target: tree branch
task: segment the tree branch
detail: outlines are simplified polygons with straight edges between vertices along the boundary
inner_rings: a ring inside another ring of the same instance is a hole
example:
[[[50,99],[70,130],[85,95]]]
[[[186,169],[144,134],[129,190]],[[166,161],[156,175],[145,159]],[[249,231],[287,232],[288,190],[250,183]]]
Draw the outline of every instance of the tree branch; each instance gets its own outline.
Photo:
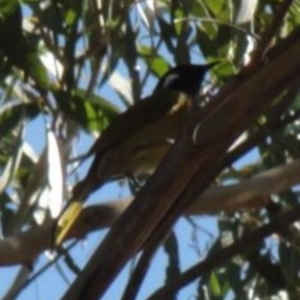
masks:
[[[202,196],[198,197],[197,201],[187,208],[184,214],[187,216],[206,214],[215,214],[221,211],[231,212],[243,209],[255,209],[263,207],[268,203],[270,194],[274,194],[285,190],[295,185],[300,183],[300,159],[292,163],[274,168],[256,175],[253,178],[231,186],[221,187],[212,187],[206,192]],[[54,223],[52,222],[42,226],[32,228],[24,232],[6,238],[0,242],[0,266],[8,265],[23,264],[32,261],[45,250],[51,248],[52,244],[51,234]],[[110,226],[124,211],[132,202],[132,198],[129,198],[121,200],[111,201],[85,208],[74,228],[66,239],[75,238],[81,238],[93,231],[97,230]]]
[[[282,25],[285,16],[288,11],[294,0],[284,0],[279,6],[274,17],[273,18],[271,24],[267,27],[266,31],[262,34],[262,38],[258,46],[254,52],[251,60],[251,64],[255,66],[259,64],[263,58],[267,51],[270,46],[272,40],[276,33]]]
[[[285,230],[294,222],[300,219],[300,208],[298,207],[281,214],[274,218],[274,220],[267,224],[262,226],[250,233],[246,234],[241,238],[229,246],[226,247],[211,255],[203,261],[197,264],[174,279],[167,285],[157,291],[146,300],[152,300],[167,299],[168,295],[172,294],[198,278],[210,272],[214,269],[223,265],[235,256],[242,253],[246,253],[250,251],[254,248],[265,238],[276,232],[278,233]]]

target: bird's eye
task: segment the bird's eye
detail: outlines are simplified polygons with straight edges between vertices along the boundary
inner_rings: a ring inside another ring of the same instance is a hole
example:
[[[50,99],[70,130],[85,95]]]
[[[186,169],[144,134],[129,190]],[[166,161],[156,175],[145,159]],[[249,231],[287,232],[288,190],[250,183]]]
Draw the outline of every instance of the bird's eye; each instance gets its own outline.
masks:
[[[164,79],[162,86],[163,89],[166,89],[173,85],[174,83],[178,78],[179,80],[180,75],[177,73],[171,73],[167,75]]]

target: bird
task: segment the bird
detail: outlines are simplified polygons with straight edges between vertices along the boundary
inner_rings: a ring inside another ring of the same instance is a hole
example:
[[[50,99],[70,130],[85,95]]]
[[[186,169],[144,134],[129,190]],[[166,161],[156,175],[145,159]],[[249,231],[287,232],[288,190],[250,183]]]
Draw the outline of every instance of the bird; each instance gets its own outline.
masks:
[[[188,113],[199,92],[207,71],[217,64],[217,62],[206,64],[183,64],[173,67],[161,77],[151,95],[140,101],[115,119],[101,134],[87,153],[87,157],[93,155],[95,156],[85,178],[74,186],[69,203],[58,219],[55,232],[55,242],[59,245],[70,230],[81,211],[83,203],[91,193],[97,190],[105,183],[127,176],[133,177],[146,174],[151,174],[174,142],[180,130],[184,125]]]

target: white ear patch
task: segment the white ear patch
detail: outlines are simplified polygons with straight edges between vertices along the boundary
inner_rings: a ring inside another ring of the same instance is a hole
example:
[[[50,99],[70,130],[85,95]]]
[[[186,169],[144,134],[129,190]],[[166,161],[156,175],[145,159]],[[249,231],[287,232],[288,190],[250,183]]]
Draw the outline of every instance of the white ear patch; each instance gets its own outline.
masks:
[[[163,88],[168,88],[169,86],[172,82],[173,81],[179,78],[181,76],[177,73],[170,73],[169,76],[168,74],[164,80],[163,84]]]

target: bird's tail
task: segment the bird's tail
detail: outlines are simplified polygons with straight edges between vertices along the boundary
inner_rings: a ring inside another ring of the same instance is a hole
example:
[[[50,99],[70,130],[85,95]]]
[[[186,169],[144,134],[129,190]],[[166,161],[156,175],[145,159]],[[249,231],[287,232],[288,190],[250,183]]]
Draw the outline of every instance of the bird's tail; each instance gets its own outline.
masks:
[[[58,218],[56,225],[54,237],[55,245],[60,245],[66,238],[69,234],[72,228],[77,220],[83,209],[83,202],[87,199],[89,195],[93,190],[91,186],[91,181],[86,179],[73,186],[72,196],[66,207],[63,210],[61,214]],[[102,184],[97,183],[97,185],[99,188]]]
[[[83,206],[81,202],[79,201],[71,201],[67,206],[59,217],[56,225],[55,232],[55,245],[60,245],[66,238],[79,216],[82,210]]]

